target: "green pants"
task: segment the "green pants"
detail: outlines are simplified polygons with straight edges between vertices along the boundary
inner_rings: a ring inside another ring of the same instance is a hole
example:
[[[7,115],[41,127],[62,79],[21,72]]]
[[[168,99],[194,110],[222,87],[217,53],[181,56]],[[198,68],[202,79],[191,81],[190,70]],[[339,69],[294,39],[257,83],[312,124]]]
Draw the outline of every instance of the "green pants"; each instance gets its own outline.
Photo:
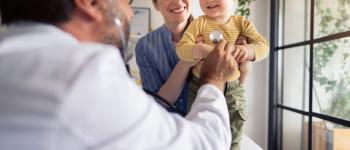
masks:
[[[229,82],[226,85],[224,93],[225,93],[226,102],[228,107],[230,122],[230,127],[232,135],[232,137],[231,150],[239,150],[240,148],[240,141],[242,136],[243,130],[243,125],[247,118],[246,108],[246,104],[244,94],[244,88],[239,84],[239,80],[237,78],[237,80]],[[199,79],[193,75],[192,75],[191,79],[189,83],[188,107],[188,110],[190,110],[199,89]]]

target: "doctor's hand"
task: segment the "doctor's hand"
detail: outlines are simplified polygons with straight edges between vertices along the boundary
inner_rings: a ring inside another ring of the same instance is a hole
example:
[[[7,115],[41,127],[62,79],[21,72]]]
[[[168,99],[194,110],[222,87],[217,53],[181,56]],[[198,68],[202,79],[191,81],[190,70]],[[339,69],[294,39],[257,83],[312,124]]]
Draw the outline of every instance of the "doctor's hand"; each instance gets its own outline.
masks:
[[[200,78],[200,84],[202,85],[206,84],[210,84],[214,85],[220,89],[222,91],[223,91],[225,82],[227,82],[230,76],[232,76],[237,69],[237,61],[236,63],[235,58],[232,54],[234,50],[234,44],[232,43],[228,43],[224,40],[220,40],[220,41],[214,49],[208,56],[204,61],[203,65],[202,66]]]

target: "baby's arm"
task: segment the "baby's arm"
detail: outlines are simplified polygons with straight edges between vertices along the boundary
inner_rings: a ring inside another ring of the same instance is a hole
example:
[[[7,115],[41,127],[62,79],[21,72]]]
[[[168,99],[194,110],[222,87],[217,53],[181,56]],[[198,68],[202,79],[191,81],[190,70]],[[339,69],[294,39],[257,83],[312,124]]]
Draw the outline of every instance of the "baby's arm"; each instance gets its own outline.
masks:
[[[269,44],[267,40],[261,35],[259,34],[253,24],[252,25],[249,21],[242,17],[243,18],[240,18],[241,35],[244,36],[246,36],[248,38],[248,42],[249,44],[244,47],[247,49],[248,55],[247,59],[250,60],[254,61],[258,61],[263,59],[267,57],[269,52]]]
[[[240,63],[239,66],[240,74],[241,72],[239,80],[241,85],[243,86],[245,83],[246,79],[250,73],[252,69],[252,62],[250,61],[244,61]],[[247,41],[248,40],[247,37],[243,36],[239,36],[235,43],[237,45],[246,45],[248,44]]]
[[[240,78],[239,78],[241,86],[242,85],[244,85],[247,77],[250,73],[252,69],[252,62],[250,61],[246,61],[239,64],[239,68],[241,75],[240,73]]]
[[[198,43],[196,43],[193,48],[192,50],[193,52],[193,58],[195,58],[197,60],[203,59],[207,57],[210,52],[214,49],[214,47],[208,44],[207,44],[200,42]]]
[[[199,42],[198,44],[196,41],[197,37],[200,36],[200,31],[202,27],[202,23],[203,19],[204,18],[200,17],[199,18],[193,21],[188,27],[179,43],[176,48],[176,53],[180,60],[189,61],[195,61],[200,60],[204,58],[210,53],[213,48],[213,47],[206,44]]]

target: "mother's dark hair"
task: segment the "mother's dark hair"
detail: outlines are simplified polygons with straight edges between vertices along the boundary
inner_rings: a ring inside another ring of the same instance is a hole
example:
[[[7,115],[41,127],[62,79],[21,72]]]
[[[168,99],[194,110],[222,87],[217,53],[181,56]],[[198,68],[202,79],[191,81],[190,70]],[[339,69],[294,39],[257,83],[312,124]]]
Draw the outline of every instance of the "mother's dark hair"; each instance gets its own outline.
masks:
[[[69,20],[75,8],[74,0],[0,0],[1,24],[8,24],[19,21],[27,21],[40,22],[52,24],[55,24],[67,21]]]

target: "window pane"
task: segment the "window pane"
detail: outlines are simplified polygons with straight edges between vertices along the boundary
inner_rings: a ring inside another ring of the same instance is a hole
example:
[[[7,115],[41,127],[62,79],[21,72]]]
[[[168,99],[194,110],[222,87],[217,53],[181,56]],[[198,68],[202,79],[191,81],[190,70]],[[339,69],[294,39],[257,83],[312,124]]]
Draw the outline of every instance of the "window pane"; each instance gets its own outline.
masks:
[[[279,77],[283,79],[280,80],[282,83],[278,85],[282,85],[282,103],[283,105],[303,110],[308,110],[308,102],[309,98],[308,94],[309,88],[309,50],[309,46],[304,46],[300,47],[297,47],[283,50],[278,53],[280,53],[279,58],[282,59],[282,69],[279,70],[282,75]]]
[[[281,5],[283,6],[281,14],[284,16],[280,17],[282,20],[281,22],[283,25],[279,27],[283,27],[282,32],[280,32],[284,35],[279,37],[283,37],[283,43],[279,43],[280,46],[283,45],[300,42],[308,40],[310,36],[309,32],[310,26],[310,0],[284,0],[283,4]]]
[[[315,14],[314,33],[314,37],[316,38],[333,34],[341,32],[349,31],[350,29],[350,0],[315,0]]]
[[[313,135],[312,146],[314,150],[348,150],[350,146],[350,129],[349,127],[345,127],[337,124],[325,121],[317,118],[313,118],[313,123],[312,127],[313,129],[312,133]]]
[[[282,143],[283,150],[298,150],[307,149],[308,132],[308,118],[305,116],[287,110],[283,110],[283,125],[282,134],[283,138]]]
[[[317,44],[316,44],[314,48],[314,71],[313,69],[314,76],[313,103],[313,111],[337,117],[348,120],[350,120],[350,54],[350,37]]]

